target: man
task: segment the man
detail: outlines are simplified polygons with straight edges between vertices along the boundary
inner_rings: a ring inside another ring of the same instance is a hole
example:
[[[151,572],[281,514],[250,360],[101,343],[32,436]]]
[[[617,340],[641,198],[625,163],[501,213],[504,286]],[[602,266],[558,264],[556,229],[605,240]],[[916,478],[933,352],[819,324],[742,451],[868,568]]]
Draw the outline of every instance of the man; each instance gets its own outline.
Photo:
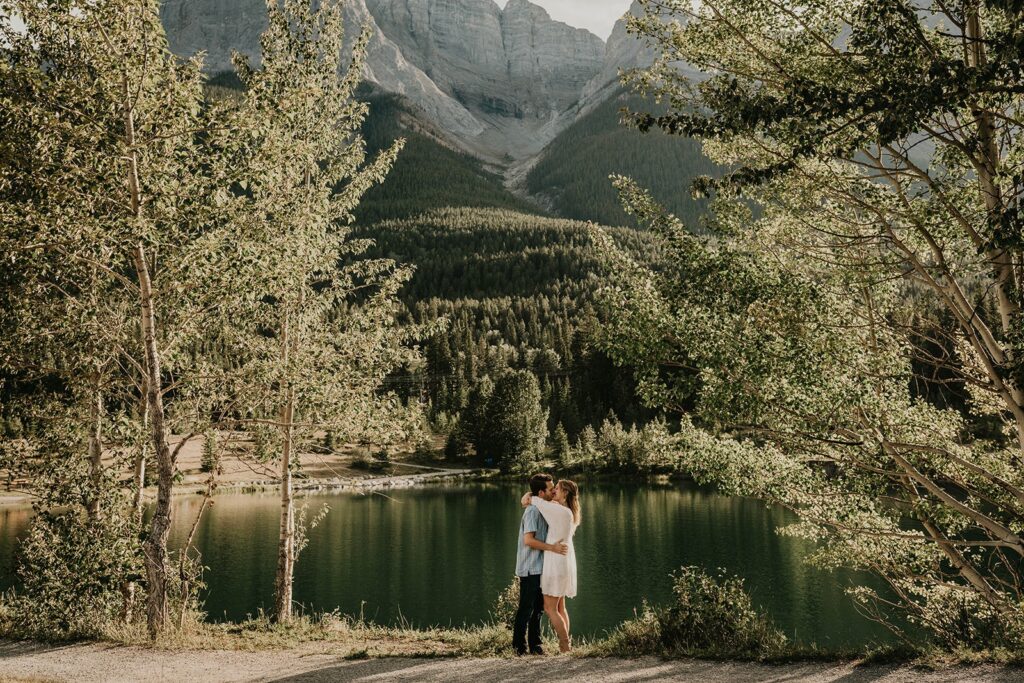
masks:
[[[548,525],[535,506],[528,506],[525,510],[520,524],[516,571],[520,584],[520,599],[513,630],[513,647],[517,655],[526,655],[528,641],[530,654],[542,655],[540,628],[540,620],[544,605],[541,589],[541,576],[543,568],[543,552],[550,551],[565,555],[569,549],[565,543],[551,544],[546,543]],[[555,489],[552,477],[546,474],[536,474],[528,480],[531,494],[550,501]]]

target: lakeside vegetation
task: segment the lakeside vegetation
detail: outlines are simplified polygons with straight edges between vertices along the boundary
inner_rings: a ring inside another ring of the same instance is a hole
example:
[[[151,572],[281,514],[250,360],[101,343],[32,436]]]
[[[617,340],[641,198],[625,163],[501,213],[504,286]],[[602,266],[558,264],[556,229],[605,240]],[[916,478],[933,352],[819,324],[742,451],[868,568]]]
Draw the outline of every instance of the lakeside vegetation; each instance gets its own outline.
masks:
[[[695,186],[714,198],[707,237],[694,234],[635,180],[619,176],[615,183],[625,204],[668,248],[662,267],[655,272],[605,240],[617,281],[605,290],[606,322],[599,347],[637,372],[640,393],[649,403],[679,414],[678,451],[698,481],[788,507],[801,519],[785,532],[817,542],[816,566],[862,569],[883,578],[892,596],[861,587],[850,591],[866,611],[909,640],[900,618],[945,648],[1024,648],[1021,505],[1024,500],[1024,222],[1018,209],[1024,192],[1021,82],[1024,8],[1018,3],[863,3],[838,11],[832,2],[809,2],[779,12],[738,0],[715,0],[713,8],[673,11],[681,21],[666,21],[660,3],[644,0],[645,15],[630,19],[630,29],[658,44],[664,59],[631,79],[634,86],[671,104],[667,115],[638,111],[628,118],[636,128],[698,139],[712,159],[734,169],[719,179],[703,178]],[[680,61],[713,76],[695,86],[672,66]]]
[[[768,618],[754,610],[741,580],[720,574],[714,576],[697,567],[682,567],[671,579],[674,585],[674,603],[655,606],[645,605],[641,612],[600,637],[574,639],[573,657],[633,657],[691,658],[778,663],[811,661],[906,662],[940,668],[965,664],[990,663],[1021,665],[1020,655],[1005,650],[948,652],[927,646],[889,645],[837,649],[791,643]],[[346,658],[357,659],[388,657],[515,657],[511,647],[511,624],[518,601],[518,583],[515,579],[494,601],[489,619],[477,624],[442,627],[415,627],[403,622],[387,626],[335,611],[307,613],[300,610],[286,623],[262,612],[243,621],[212,623],[204,620],[201,610],[190,610],[177,627],[152,640],[142,625],[115,620],[94,622],[79,638],[169,650],[277,650],[315,643],[327,646]],[[9,604],[0,603],[0,638],[66,642],[66,631],[26,632],[12,615]],[[558,643],[551,629],[544,628],[544,648],[554,652]]]

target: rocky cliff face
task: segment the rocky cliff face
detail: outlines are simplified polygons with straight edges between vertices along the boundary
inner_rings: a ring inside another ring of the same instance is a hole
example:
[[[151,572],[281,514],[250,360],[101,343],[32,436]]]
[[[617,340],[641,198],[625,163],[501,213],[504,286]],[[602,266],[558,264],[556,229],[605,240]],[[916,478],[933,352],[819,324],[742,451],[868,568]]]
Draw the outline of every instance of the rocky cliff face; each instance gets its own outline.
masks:
[[[365,77],[385,90],[404,95],[432,121],[470,151],[484,159],[500,164],[533,156],[575,119],[579,112],[611,94],[619,67],[642,66],[651,59],[642,42],[626,34],[624,23],[620,20],[607,46],[594,34],[552,20],[544,9],[526,0],[509,0],[503,10],[492,0],[346,0],[344,8],[348,41],[354,39],[358,26],[368,24],[375,33],[368,50]],[[259,55],[259,36],[266,26],[265,0],[165,0],[161,12],[172,50],[184,56],[204,51],[209,72],[231,70],[230,55],[233,49],[255,58]]]
[[[645,68],[653,64],[659,54],[659,50],[647,41],[627,32],[627,19],[631,16],[643,16],[644,10],[639,3],[634,0],[629,10],[615,25],[606,45],[603,65],[600,71],[584,86],[580,100],[580,113],[585,114],[616,92],[620,86],[620,71]],[[675,67],[693,80],[701,80],[707,77],[686,63],[676,63]]]
[[[465,104],[471,111],[517,118],[550,118],[576,101],[582,88],[601,68],[604,51],[603,42],[591,33],[552,20],[544,9],[525,0],[510,0],[503,11],[491,0],[367,0],[367,6],[382,31],[402,49],[404,55],[435,81],[440,88]]]
[[[231,53],[236,50],[258,62],[260,35],[267,26],[266,0],[165,0],[161,6],[161,15],[172,51],[186,57],[204,50],[207,70],[212,73],[232,70]],[[443,91],[420,69],[406,60],[402,52],[377,26],[362,0],[347,0],[344,5],[346,45],[351,45],[361,26],[368,23],[374,35],[368,48],[365,76],[368,80],[391,92],[404,95],[417,106],[433,121],[456,137],[470,139],[483,133],[484,126],[464,106]]]
[[[466,107],[485,126],[482,134],[466,142],[471,150],[495,160],[528,156],[538,152],[560,129],[561,115],[578,101],[583,88],[602,68],[605,44],[595,35],[552,20],[544,9],[526,0],[510,0],[503,10],[491,0],[367,0],[367,7],[384,34],[398,45],[405,57],[430,77],[440,89]]]
[[[619,87],[619,71],[645,67],[651,65],[658,53],[644,41],[627,32],[626,21],[629,16],[642,16],[644,11],[638,2],[634,1],[628,12],[616,23],[607,42],[601,70],[584,86],[581,99],[585,106],[590,103],[599,103]]]

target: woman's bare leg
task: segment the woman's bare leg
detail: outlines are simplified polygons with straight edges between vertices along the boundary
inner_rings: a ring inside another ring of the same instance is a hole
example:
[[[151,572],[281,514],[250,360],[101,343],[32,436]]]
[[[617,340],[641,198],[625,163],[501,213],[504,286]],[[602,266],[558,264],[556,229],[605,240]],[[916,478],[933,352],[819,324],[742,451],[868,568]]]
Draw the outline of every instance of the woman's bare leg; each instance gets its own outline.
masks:
[[[570,651],[569,637],[567,627],[558,608],[559,597],[544,595],[544,608],[550,622],[558,637],[560,651],[564,653]]]
[[[562,618],[563,622],[564,622],[567,636],[570,640],[570,647],[571,645],[571,632],[570,621],[566,605],[566,598],[563,596],[558,598],[557,606],[557,610]]]

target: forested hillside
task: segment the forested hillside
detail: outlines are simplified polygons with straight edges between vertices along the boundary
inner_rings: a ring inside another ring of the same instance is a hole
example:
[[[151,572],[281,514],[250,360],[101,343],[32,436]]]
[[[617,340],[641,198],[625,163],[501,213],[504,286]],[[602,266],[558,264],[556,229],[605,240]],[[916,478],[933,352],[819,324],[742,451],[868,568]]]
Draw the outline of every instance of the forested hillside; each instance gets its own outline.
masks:
[[[446,319],[446,328],[426,342],[424,367],[408,375],[392,378],[392,382],[429,401],[431,417],[438,427],[453,434],[455,451],[462,451],[473,439],[475,410],[479,410],[493,388],[492,383],[509,370],[527,370],[537,379],[542,406],[548,413],[546,429],[554,435],[560,423],[569,437],[574,439],[589,425],[597,427],[612,410],[625,423],[644,422],[649,416],[636,399],[630,370],[615,368],[607,356],[588,345],[588,328],[598,323],[592,305],[594,292],[604,273],[584,223],[498,210],[446,209],[405,220],[385,221],[362,232],[377,241],[373,253],[415,265],[417,270],[401,295],[417,323]],[[613,228],[612,233],[620,244],[646,261],[654,257],[653,244],[644,232]]]
[[[532,195],[544,198],[556,215],[579,220],[590,220],[607,225],[636,226],[635,220],[625,214],[609,178],[612,173],[633,177],[641,186],[648,188],[660,202],[692,228],[696,227],[706,203],[690,199],[689,185],[696,176],[716,174],[717,166],[704,156],[698,143],[681,137],[670,137],[658,132],[643,134],[620,124],[620,110],[624,108],[641,111],[656,110],[648,101],[623,90],[577,121],[550,144],[527,177],[527,188]]]
[[[445,137],[418,118],[411,107],[399,96],[363,88],[359,96],[370,104],[370,114],[362,128],[370,154],[375,154],[399,137],[407,138],[407,144],[384,184],[378,185],[367,193],[356,214],[360,223],[367,224],[388,218],[405,218],[429,209],[457,206],[501,208],[536,213],[538,208],[516,197],[506,189],[500,176],[486,169],[480,161],[441,142]]]

